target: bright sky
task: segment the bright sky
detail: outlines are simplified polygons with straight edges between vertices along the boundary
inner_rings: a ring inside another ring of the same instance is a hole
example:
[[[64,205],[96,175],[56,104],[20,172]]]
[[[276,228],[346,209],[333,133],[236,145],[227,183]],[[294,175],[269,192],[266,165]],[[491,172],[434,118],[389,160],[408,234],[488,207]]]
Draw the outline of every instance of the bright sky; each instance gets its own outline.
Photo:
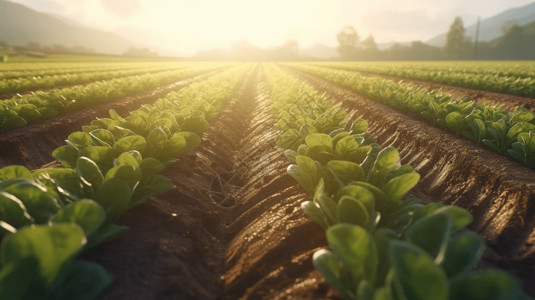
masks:
[[[161,54],[193,54],[197,51],[215,48],[227,48],[236,42],[245,40],[254,45],[262,47],[272,47],[280,45],[289,40],[296,40],[301,48],[306,48],[318,43],[333,46],[337,46],[336,33],[346,25],[353,25],[362,39],[371,33],[379,43],[396,41],[401,42],[417,40],[424,41],[448,29],[455,16],[461,16],[466,27],[476,21],[478,15],[484,18],[492,16],[509,8],[523,6],[535,0],[391,0],[192,0],[9,0],[29,6],[37,10],[62,16],[91,27],[116,32],[135,42],[143,41]],[[164,45],[159,48],[153,45]]]

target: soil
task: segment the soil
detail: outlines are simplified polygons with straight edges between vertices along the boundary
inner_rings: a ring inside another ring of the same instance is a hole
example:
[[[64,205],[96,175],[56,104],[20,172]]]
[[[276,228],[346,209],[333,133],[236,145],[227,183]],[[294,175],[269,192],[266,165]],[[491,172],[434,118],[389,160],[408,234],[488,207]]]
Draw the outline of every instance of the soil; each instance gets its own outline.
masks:
[[[219,71],[210,72],[186,79],[146,92],[124,98],[101,104],[81,110],[61,115],[57,117],[38,123],[32,124],[0,134],[0,167],[16,164],[25,166],[31,169],[36,169],[54,160],[51,154],[58,147],[65,144],[64,140],[67,138],[70,133],[80,130],[83,125],[88,125],[93,120],[98,117],[109,117],[108,113],[109,109],[114,109],[121,115],[126,116],[131,110],[139,108],[143,104],[150,104],[172,91],[176,91],[185,86],[197,81],[202,80],[214,74]]]
[[[394,76],[373,73],[359,72],[361,74],[365,76],[370,76],[379,77],[392,80],[396,82],[410,83],[430,91],[436,89],[441,89],[442,93],[447,93],[458,99],[462,98],[464,96],[469,96],[474,101],[479,104],[488,103],[494,106],[503,105],[504,108],[512,112],[517,106],[521,106],[534,112],[535,112],[535,98],[525,97],[500,93],[481,90],[471,89],[424,81]]]
[[[256,71],[247,77],[236,96],[226,105],[203,138],[201,145],[163,173],[171,179],[175,186],[171,191],[153,198],[126,214],[120,222],[132,228],[120,238],[91,252],[88,258],[101,264],[115,276],[114,284],[103,294],[102,299],[328,299],[337,295],[314,268],[311,261],[312,254],[326,245],[322,229],[303,214],[299,204],[307,197],[286,172],[288,162],[273,140],[278,135],[274,129],[265,82],[259,80],[260,72]]]
[[[289,70],[312,85],[320,92],[335,100],[343,107],[350,111],[353,117],[360,116],[367,120],[370,126],[367,132],[383,146],[394,146],[399,150],[402,163],[411,165],[421,176],[421,180],[410,193],[426,202],[441,202],[466,208],[474,215],[474,221],[469,228],[483,235],[489,248],[484,257],[483,266],[498,266],[515,274],[523,283],[524,289],[535,296],[535,273],[533,269],[535,262],[535,171],[492,151],[460,138],[449,132],[434,126],[419,118],[399,112],[357,93],[299,71]]]
[[[323,230],[305,216],[299,204],[309,198],[285,171],[289,163],[273,140],[277,135],[270,109],[269,89],[260,66],[245,77],[235,96],[229,100],[203,137],[201,145],[163,172],[175,185],[170,191],[152,198],[126,213],[119,223],[131,229],[117,239],[90,251],[82,258],[102,264],[114,277],[112,285],[101,294],[101,299],[336,299],[340,297],[324,280],[311,263],[313,252],[326,247]],[[320,92],[324,92],[338,105],[347,109],[351,119],[362,116],[370,123],[369,133],[383,146],[392,145],[399,149],[403,164],[411,164],[423,177],[410,194],[429,202],[441,202],[463,206],[475,215],[471,229],[483,235],[489,247],[480,268],[497,266],[516,275],[528,293],[535,296],[535,274],[533,270],[535,259],[535,171],[411,116],[400,113],[357,94],[301,72],[296,74],[314,85]],[[63,142],[67,135],[114,107],[121,114],[159,97],[152,93],[143,100],[115,102],[0,135],[0,166],[17,163],[35,169],[54,161],[48,154]],[[176,84],[176,88],[199,79],[194,78]]]

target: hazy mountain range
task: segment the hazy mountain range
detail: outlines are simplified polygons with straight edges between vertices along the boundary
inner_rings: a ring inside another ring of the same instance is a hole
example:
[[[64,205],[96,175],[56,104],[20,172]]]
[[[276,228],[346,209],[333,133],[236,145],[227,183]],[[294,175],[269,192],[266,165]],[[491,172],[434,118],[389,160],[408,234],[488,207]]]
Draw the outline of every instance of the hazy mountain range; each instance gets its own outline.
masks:
[[[117,33],[107,32],[87,27],[66,18],[44,13],[38,12],[23,5],[10,2],[4,0],[0,0],[0,40],[16,46],[23,46],[31,42],[38,43],[42,46],[51,46],[59,44],[69,47],[79,46],[92,49],[99,53],[118,54],[125,52],[129,47],[140,46]],[[510,9],[492,17],[481,20],[479,37],[479,41],[490,41],[502,36],[502,28],[505,22],[513,21],[522,26],[535,20],[535,3],[522,7]],[[309,48],[299,50],[300,55],[311,58],[321,58],[326,59],[339,56],[336,48],[319,43]],[[442,47],[445,42],[446,33],[442,33],[426,41],[430,45]],[[466,27],[466,35],[474,40],[476,24],[472,24]],[[395,43],[386,43],[377,45],[381,49],[387,48]],[[404,45],[409,43],[399,43]]]

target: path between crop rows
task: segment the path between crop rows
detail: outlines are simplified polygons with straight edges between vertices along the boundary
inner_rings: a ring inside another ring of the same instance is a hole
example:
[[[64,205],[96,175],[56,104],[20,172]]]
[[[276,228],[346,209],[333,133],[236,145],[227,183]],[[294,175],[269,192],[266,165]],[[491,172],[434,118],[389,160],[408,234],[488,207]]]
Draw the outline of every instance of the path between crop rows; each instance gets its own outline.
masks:
[[[197,81],[203,80],[221,71],[217,70],[205,73],[181,80],[169,85],[131,96],[104,103],[91,107],[61,115],[57,117],[37,123],[29,125],[6,132],[0,134],[0,167],[16,164],[25,166],[31,169],[36,169],[54,160],[51,154],[54,149],[65,144],[64,141],[70,133],[81,130],[82,126],[89,125],[91,121],[98,117],[109,117],[108,113],[109,109],[115,109],[120,115],[127,115],[129,111],[139,108],[143,104],[150,104],[169,93],[173,91],[176,91]]]
[[[459,99],[465,96],[469,96],[474,101],[479,104],[488,103],[494,106],[503,105],[506,110],[513,111],[516,106],[521,106],[535,112],[535,98],[525,97],[501,93],[487,91],[460,87],[450,85],[419,80],[388,75],[365,72],[358,72],[364,76],[379,77],[391,80],[395,82],[401,81],[406,83],[410,83],[430,91],[434,89],[440,89],[445,93],[451,94],[454,98]]]
[[[333,293],[311,263],[312,253],[326,245],[323,231],[302,213],[300,204],[306,196],[286,172],[287,162],[282,151],[275,144],[274,120],[271,116],[266,84],[258,68],[248,76],[234,98],[224,106],[217,119],[213,121],[200,146],[164,172],[176,186],[171,191],[150,199],[144,204],[126,213],[121,222],[131,228],[125,235],[91,253],[90,259],[101,264],[114,275],[115,280],[102,299],[288,299],[326,299]]]
[[[483,235],[489,248],[484,257],[483,262],[488,265],[500,267],[513,273],[524,282],[524,290],[531,294],[535,294],[533,266],[535,262],[535,171],[492,151],[460,138],[451,133],[436,127],[418,118],[398,112],[391,108],[356,93],[300,71],[288,70],[314,86],[321,92],[325,92],[330,99],[335,99],[355,115],[361,116],[371,124],[368,131],[382,146],[394,146],[399,150],[402,163],[411,165],[421,176],[421,180],[410,193],[426,202],[441,202],[460,206],[466,208],[474,215],[474,221],[470,228]]]

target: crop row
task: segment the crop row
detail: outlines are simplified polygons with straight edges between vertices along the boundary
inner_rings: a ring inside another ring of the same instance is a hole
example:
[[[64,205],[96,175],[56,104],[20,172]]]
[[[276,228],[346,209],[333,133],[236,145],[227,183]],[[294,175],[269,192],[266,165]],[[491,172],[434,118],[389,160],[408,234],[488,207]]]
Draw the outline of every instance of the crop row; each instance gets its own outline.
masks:
[[[96,119],[80,131],[70,134],[65,145],[56,149],[53,154],[62,164],[64,168],[48,168],[32,172],[21,166],[10,166],[0,169],[0,234],[1,240],[0,299],[94,299],[113,279],[100,265],[75,259],[82,253],[95,246],[114,238],[128,228],[113,224],[125,211],[144,202],[149,196],[167,191],[172,185],[168,178],[159,174],[167,164],[175,162],[178,155],[195,147],[200,143],[200,136],[208,127],[208,121],[216,116],[222,103],[233,95],[240,79],[250,66],[241,65],[228,70],[205,81],[196,83],[177,92],[173,92],[151,105],[145,105],[124,118],[110,109],[110,118]]]
[[[86,85],[79,85],[61,89],[56,89],[44,92],[40,91],[15,97],[0,102],[0,132],[6,131],[12,129],[22,127],[28,124],[48,119],[65,113],[111,101],[123,97],[144,91],[150,90],[189,77],[217,68],[220,65],[203,65],[201,64],[195,67],[151,74],[137,75],[103,81],[98,81],[90,83]]]
[[[526,62],[516,68],[512,68],[510,63],[501,62],[507,64],[507,68],[499,69],[496,66],[489,63],[473,65],[473,63],[468,63],[469,65],[463,67],[463,63],[457,63],[462,67],[456,67],[452,64],[434,63],[368,63],[359,63],[348,62],[344,63],[320,63],[319,65],[327,67],[395,76],[462,87],[516,95],[530,97],[535,97],[535,74],[532,62]],[[516,71],[509,71],[512,69]]]
[[[420,177],[410,165],[401,165],[398,150],[392,147],[381,148],[365,131],[369,123],[362,119],[347,123],[347,112],[332,105],[325,96],[318,94],[313,87],[271,66],[267,70],[274,113],[278,116],[276,126],[281,131],[276,144],[285,150],[285,155],[292,162],[287,171],[313,199],[302,203],[301,207],[308,216],[326,230],[326,236],[330,249],[317,251],[313,257],[313,263],[327,281],[347,299],[528,299],[515,279],[505,272],[493,270],[471,272],[485,249],[484,240],[477,234],[464,228],[472,221],[472,215],[463,208],[436,203],[424,205],[417,198],[404,198],[405,194],[416,185]]]
[[[16,78],[0,80],[0,95],[20,93],[30,91],[34,91],[38,89],[47,89],[69,85],[79,84],[97,81],[106,80],[123,77],[136,75],[140,75],[148,73],[153,73],[176,70],[177,67],[162,66],[160,67],[155,67],[128,69],[96,71],[86,71],[78,73],[72,73],[53,75],[37,76],[21,78]]]
[[[491,149],[499,153],[510,157],[530,168],[535,168],[535,113],[521,107],[516,107],[513,113],[499,107],[495,107],[488,104],[477,104],[468,97],[456,99],[449,95],[440,93],[439,90],[428,91],[408,83],[397,83],[390,80],[374,77],[363,76],[356,72],[330,69],[300,64],[293,64],[294,67],[342,86],[347,87],[367,96],[373,100],[389,106],[399,111],[412,113],[422,117],[436,125],[450,130],[455,133],[480,145],[482,143]]]
[[[44,69],[40,68],[34,69],[31,64],[26,63],[24,64],[13,64],[18,67],[12,69],[1,69],[0,79],[10,79],[17,78],[34,77],[69,74],[74,74],[86,72],[109,71],[119,70],[138,69],[158,66],[158,63],[118,63],[95,65],[95,63],[89,64],[68,64],[70,63],[46,64],[50,67]],[[184,65],[182,62],[176,65]],[[18,68],[23,65],[22,69]]]

